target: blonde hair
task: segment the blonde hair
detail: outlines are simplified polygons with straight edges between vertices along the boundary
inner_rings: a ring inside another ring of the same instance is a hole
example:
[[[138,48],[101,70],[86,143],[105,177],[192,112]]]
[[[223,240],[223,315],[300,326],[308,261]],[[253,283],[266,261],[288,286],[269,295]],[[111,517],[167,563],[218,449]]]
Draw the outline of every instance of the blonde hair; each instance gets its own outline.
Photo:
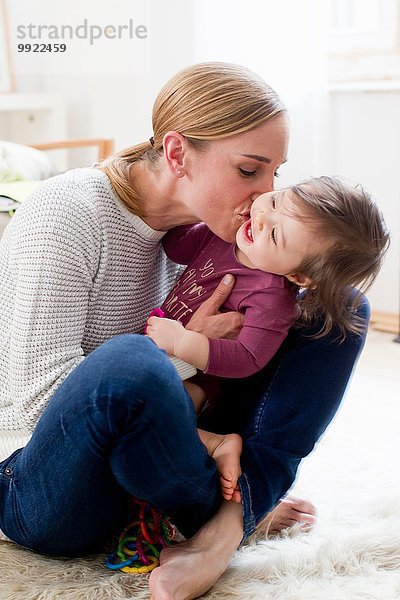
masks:
[[[138,161],[147,161],[150,166],[154,168],[163,152],[163,137],[169,131],[176,131],[186,137],[191,145],[201,150],[207,142],[232,136],[255,128],[286,110],[276,92],[265,83],[263,79],[246,68],[234,64],[218,62],[196,64],[180,71],[167,82],[160,92],[154,104],[152,117],[153,131],[152,139],[128,148],[106,159],[97,167],[108,175],[117,194],[130,210],[140,216],[144,215],[139,195],[130,176],[131,166]]]
[[[327,242],[327,249],[317,255],[306,258],[295,270],[310,278],[312,283],[299,298],[300,315],[300,323],[311,323],[317,315],[324,315],[324,324],[316,337],[320,337],[328,333],[336,326],[343,340],[347,332],[360,333],[365,329],[365,324],[357,316],[356,310],[360,302],[362,294],[371,286],[381,267],[383,259],[389,245],[389,235],[382,215],[371,195],[361,186],[352,186],[336,178],[322,176],[290,187],[293,200],[299,211],[299,218],[308,221],[318,237]]]

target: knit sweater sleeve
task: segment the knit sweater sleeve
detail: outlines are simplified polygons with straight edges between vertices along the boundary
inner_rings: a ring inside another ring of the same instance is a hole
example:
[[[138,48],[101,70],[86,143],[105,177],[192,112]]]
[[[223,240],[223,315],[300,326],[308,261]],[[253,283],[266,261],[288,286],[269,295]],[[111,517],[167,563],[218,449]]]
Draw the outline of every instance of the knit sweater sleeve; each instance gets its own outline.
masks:
[[[73,185],[68,190],[68,203],[58,201],[60,194],[56,180],[49,180],[18,210],[9,227],[9,263],[13,264],[11,275],[15,279],[14,284],[15,293],[11,303],[12,316],[8,333],[10,337],[9,376],[9,387],[13,404],[1,409],[2,422],[7,423],[10,429],[21,428],[32,430],[47,402],[62,382],[83,358],[82,341],[87,315],[89,299],[99,259],[100,233],[94,207],[85,202],[85,190]]]

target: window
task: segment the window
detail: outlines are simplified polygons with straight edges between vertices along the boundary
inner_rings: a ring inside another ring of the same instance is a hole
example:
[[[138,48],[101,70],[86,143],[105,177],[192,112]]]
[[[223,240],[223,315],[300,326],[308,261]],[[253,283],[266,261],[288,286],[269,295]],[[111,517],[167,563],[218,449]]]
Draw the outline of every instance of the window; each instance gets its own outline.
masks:
[[[358,52],[393,51],[398,50],[398,45],[400,10],[399,11],[400,0],[330,0],[329,37],[329,43],[330,53],[337,54]]]

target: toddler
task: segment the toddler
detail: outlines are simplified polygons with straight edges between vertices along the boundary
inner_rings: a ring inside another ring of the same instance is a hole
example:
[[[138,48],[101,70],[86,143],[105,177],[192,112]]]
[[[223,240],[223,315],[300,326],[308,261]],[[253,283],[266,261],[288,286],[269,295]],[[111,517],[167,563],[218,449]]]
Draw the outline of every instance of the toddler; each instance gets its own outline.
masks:
[[[295,321],[310,322],[318,313],[325,315],[324,325],[318,335],[328,334],[335,325],[342,337],[348,332],[357,333],[360,329],[355,310],[358,301],[352,286],[364,291],[372,283],[378,272],[388,243],[388,234],[381,214],[369,194],[361,188],[349,185],[336,178],[320,177],[280,190],[261,195],[253,202],[249,218],[238,230],[235,243],[227,243],[213,234],[205,224],[179,227],[167,233],[163,241],[166,254],[174,262],[188,266],[161,307],[166,318],[150,317],[146,332],[167,354],[180,358],[205,374],[221,377],[247,377],[262,369],[275,354]],[[226,272],[235,276],[235,287],[222,309],[226,311],[238,311],[244,314],[244,323],[237,339],[209,339],[202,334],[185,328],[192,314],[209,297]],[[237,480],[240,474],[241,437],[234,434],[222,436],[199,430],[199,434],[208,451],[216,460],[224,498],[240,501]],[[184,383],[194,402],[197,412],[201,409],[206,397],[202,388],[190,381]]]

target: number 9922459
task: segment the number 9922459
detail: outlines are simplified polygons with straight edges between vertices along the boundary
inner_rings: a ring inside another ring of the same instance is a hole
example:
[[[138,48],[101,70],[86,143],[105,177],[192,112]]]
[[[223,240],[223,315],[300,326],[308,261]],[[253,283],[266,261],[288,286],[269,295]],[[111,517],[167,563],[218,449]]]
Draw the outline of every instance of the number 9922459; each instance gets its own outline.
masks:
[[[28,43],[22,44],[21,42],[18,46],[18,52],[50,52],[61,53],[65,52],[67,48],[66,44],[62,43],[47,44],[43,43],[39,44],[38,43],[32,44]]]

